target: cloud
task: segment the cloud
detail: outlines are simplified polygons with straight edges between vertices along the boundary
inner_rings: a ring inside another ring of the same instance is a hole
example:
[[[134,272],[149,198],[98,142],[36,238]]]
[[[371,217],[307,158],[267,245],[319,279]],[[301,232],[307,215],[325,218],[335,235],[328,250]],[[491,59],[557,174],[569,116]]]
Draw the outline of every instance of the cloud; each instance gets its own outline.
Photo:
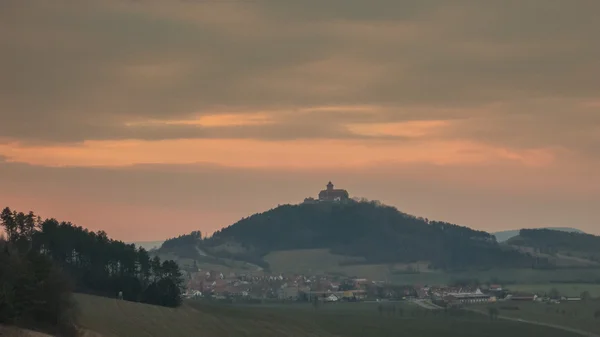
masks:
[[[41,215],[70,221],[95,230],[104,229],[113,237],[126,240],[162,239],[199,229],[205,232],[211,232],[249,215],[286,203],[297,203],[309,196],[314,196],[331,179],[338,187],[348,189],[351,195],[380,200],[412,214],[471,226],[475,228],[492,230],[539,226],[561,226],[568,224],[594,233],[598,232],[596,221],[598,213],[592,205],[600,201],[599,178],[581,167],[564,167],[541,170],[535,167],[523,169],[513,163],[508,162],[497,166],[443,166],[419,163],[404,165],[385,164],[363,168],[346,169],[330,168],[306,169],[252,168],[236,168],[213,165],[139,165],[122,168],[72,167],[44,167],[15,163],[0,163],[0,198],[5,206],[22,210],[33,210]]]
[[[592,134],[598,124],[598,106],[584,107],[585,102],[597,101],[600,90],[600,45],[595,43],[600,24],[595,15],[600,9],[598,1],[584,0],[567,4],[559,0],[505,1],[456,1],[451,4],[441,0],[367,1],[362,0],[296,1],[128,1],[122,0],[42,3],[5,0],[0,15],[0,46],[9,52],[0,54],[0,133],[4,138],[29,143],[82,142],[86,140],[225,138],[280,139],[361,139],[364,135],[347,131],[346,124],[369,123],[399,123],[418,120],[461,120],[460,129],[440,134],[452,141],[467,137],[472,141],[527,148],[555,146],[590,152],[597,140]],[[266,111],[275,122],[261,125],[189,125],[196,119],[230,112],[254,114]],[[302,114],[300,110],[332,106],[373,106],[380,112]],[[130,127],[128,123],[151,120],[166,122],[160,125]],[[191,121],[172,125],[167,121]]]

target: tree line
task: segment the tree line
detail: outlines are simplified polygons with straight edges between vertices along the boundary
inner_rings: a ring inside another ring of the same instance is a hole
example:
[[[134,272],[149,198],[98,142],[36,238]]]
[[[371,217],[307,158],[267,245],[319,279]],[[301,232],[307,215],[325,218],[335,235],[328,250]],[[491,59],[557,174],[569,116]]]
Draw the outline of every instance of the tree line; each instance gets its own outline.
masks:
[[[115,298],[120,291],[126,300],[171,307],[177,307],[182,302],[183,279],[182,274],[177,264],[171,260],[162,261],[157,257],[152,258],[144,248],[110,239],[104,231],[94,232],[68,222],[60,222],[52,218],[43,220],[32,212],[26,213],[14,211],[7,207],[0,213],[1,224],[6,233],[8,242],[20,256],[47,259],[66,274],[72,282],[74,291]]]
[[[545,252],[575,251],[600,254],[600,237],[589,234],[572,232],[568,232],[546,229],[521,229],[519,237],[511,239],[511,243],[519,245],[525,245],[533,247]]]
[[[60,268],[49,258],[33,251],[20,252],[14,243],[8,242],[4,236],[0,235],[0,325],[12,325],[44,331],[59,336],[77,336],[77,330],[75,326],[77,314],[71,294],[72,284]]]

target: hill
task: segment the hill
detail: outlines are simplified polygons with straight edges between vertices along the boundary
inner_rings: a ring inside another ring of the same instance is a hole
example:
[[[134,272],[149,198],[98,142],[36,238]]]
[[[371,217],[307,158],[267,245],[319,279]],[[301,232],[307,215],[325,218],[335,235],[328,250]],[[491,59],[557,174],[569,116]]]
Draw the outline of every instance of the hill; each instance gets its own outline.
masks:
[[[514,237],[507,241],[508,244],[519,247],[527,247],[539,254],[546,254],[552,256],[559,256],[567,258],[600,263],[600,236],[582,233],[560,231],[544,229],[522,229],[518,236]]]
[[[294,250],[325,249],[333,254],[347,257],[345,264],[378,264],[427,262],[432,269],[451,269],[530,266],[544,261],[532,259],[529,255],[501,247],[491,234],[444,222],[432,221],[403,213],[392,207],[382,205],[376,202],[351,202],[304,203],[297,205],[283,205],[265,212],[253,215],[215,233],[212,237],[202,239],[198,232],[195,237],[185,236],[166,241],[158,253],[172,252],[191,258],[240,260],[263,267],[269,268],[263,257],[273,252]]]
[[[148,251],[160,248],[164,241],[141,241],[139,242],[130,242],[127,244],[133,244],[137,247],[141,247]]]
[[[310,304],[292,304],[230,305],[193,301],[188,302],[179,308],[175,309],[85,295],[77,295],[76,300],[82,312],[81,327],[99,333],[105,337],[161,337],[165,336],[234,337],[277,337],[281,336],[302,337],[362,337],[367,336],[388,337],[401,335],[406,336],[434,337],[441,336],[481,336],[498,337],[502,336],[523,337],[527,336],[570,337],[575,335],[559,330],[527,324],[502,320],[492,321],[486,316],[464,311],[455,311],[441,312],[436,315],[409,303],[396,303],[397,311],[394,316],[378,314],[378,303],[343,303],[325,304],[316,309]]]
[[[509,230],[505,231],[501,231],[493,233],[493,234],[498,242],[505,242],[514,237],[518,236],[520,232],[520,230]],[[585,232],[575,228],[553,227],[549,227],[547,228],[543,228],[541,229],[545,229],[566,232],[571,232],[585,234]]]

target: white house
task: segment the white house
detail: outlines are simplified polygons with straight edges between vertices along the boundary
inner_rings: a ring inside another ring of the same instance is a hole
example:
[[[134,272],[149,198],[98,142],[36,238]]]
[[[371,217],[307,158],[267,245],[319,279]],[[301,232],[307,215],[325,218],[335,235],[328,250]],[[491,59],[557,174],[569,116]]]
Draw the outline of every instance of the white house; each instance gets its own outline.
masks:
[[[325,298],[326,303],[327,302],[335,302],[339,300],[339,298],[334,294],[332,294]]]

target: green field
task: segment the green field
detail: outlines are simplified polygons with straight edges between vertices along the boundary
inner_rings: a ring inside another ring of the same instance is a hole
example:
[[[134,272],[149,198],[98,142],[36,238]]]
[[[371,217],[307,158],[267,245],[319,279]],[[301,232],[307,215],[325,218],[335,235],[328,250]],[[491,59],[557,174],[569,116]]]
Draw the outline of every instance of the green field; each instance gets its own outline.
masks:
[[[493,269],[482,271],[448,272],[450,273],[437,272],[416,274],[394,275],[392,281],[399,284],[415,284],[419,283],[432,284],[447,284],[457,280],[476,279],[482,282],[489,282],[505,284],[537,284],[548,284],[552,282],[570,283],[577,284],[583,282],[597,282],[600,278],[600,269],[593,269],[585,268],[583,269],[562,269],[550,270],[528,269]]]
[[[596,311],[600,310],[600,301],[589,301],[587,302],[565,302],[558,304],[550,304],[531,302],[524,303],[510,302],[498,303],[494,305],[498,308],[501,316],[523,319],[538,322],[559,325],[594,333],[600,335],[600,318],[595,318]],[[519,310],[507,310],[502,308],[512,307],[516,306]]]
[[[508,284],[540,284],[544,286],[553,282],[562,282],[578,284],[582,282],[596,282],[600,280],[600,268],[576,268],[547,270],[524,268],[493,269],[480,271],[446,272],[429,270],[426,262],[421,262],[409,265],[418,269],[418,273],[404,273],[409,264],[364,264],[342,265],[349,261],[360,262],[359,258],[354,258],[330,253],[328,249],[309,249],[304,250],[279,251],[268,254],[264,258],[270,265],[272,272],[344,275],[362,277],[378,280],[384,280],[399,284],[447,284],[459,280],[476,279],[483,283],[490,282]],[[596,290],[588,289],[593,295]]]
[[[549,293],[552,288],[558,290],[561,296],[574,297],[580,296],[584,291],[588,291],[593,298],[600,298],[600,284],[582,284],[572,283],[565,284],[543,283],[538,284],[518,284],[506,286],[512,291],[526,292],[541,295],[545,293]]]
[[[396,304],[397,310],[395,314],[380,314],[376,303],[345,303],[325,304],[316,309],[308,304],[282,304],[247,306],[229,306],[195,301],[184,304],[181,308],[175,309],[153,306],[85,295],[77,295],[76,299],[82,312],[81,327],[100,333],[103,337],[163,337],[191,336],[208,337],[233,337],[237,336],[252,337],[289,336],[308,337],[369,337],[408,336],[423,337],[444,336],[503,337],[508,335],[512,337],[529,336],[564,337],[576,336],[559,330],[511,321],[491,321],[486,316],[462,311],[453,313],[439,312],[435,314],[409,304]]]
[[[340,275],[362,277],[377,280],[390,280],[394,274],[405,270],[410,266],[424,273],[429,272],[428,263],[424,262],[409,264],[398,263],[388,264],[366,264],[364,258],[339,255],[333,254],[327,249],[304,249],[302,250],[292,250],[271,252],[264,257],[264,260],[269,263],[270,267],[273,272],[291,273],[322,274]]]

